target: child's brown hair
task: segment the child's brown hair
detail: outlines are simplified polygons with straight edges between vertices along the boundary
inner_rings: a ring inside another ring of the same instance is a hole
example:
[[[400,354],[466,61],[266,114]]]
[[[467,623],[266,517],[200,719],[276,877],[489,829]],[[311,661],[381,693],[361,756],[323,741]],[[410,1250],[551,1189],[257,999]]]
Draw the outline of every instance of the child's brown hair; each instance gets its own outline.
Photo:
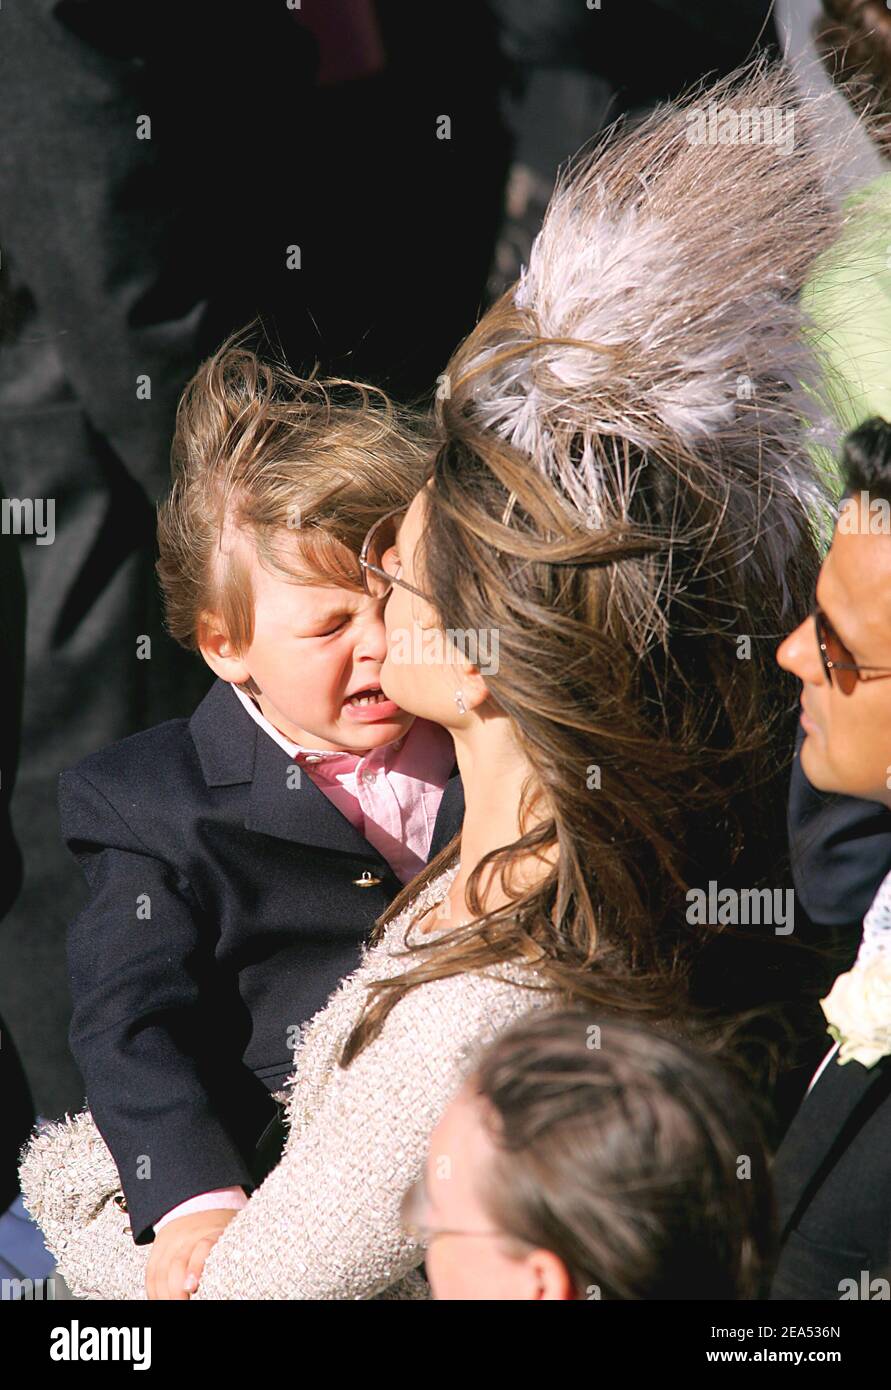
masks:
[[[357,556],[368,528],[386,511],[409,502],[421,483],[430,452],[420,420],[398,409],[379,388],[335,378],[299,378],[282,362],[264,359],[243,341],[244,331],[231,336],[199,369],[180,398],[172,450],[172,488],[158,509],[158,574],[164,597],[168,630],[185,647],[197,651],[205,614],[218,617],[236,651],[242,652],[252,641],[254,615],[250,576],[240,547],[224,543],[224,537],[247,531],[261,564],[296,581],[362,587]],[[294,546],[283,546],[285,536],[295,536],[302,572],[294,572]]]

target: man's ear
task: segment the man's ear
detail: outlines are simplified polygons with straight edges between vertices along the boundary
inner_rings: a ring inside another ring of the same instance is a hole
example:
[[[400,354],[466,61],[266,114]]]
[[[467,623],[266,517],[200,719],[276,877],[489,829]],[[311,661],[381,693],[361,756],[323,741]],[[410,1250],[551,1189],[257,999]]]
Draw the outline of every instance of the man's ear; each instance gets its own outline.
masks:
[[[197,635],[199,648],[204,659],[217,676],[230,683],[241,685],[250,680],[250,673],[243,659],[235,650],[228,636],[214,614],[203,614],[198,622]]]

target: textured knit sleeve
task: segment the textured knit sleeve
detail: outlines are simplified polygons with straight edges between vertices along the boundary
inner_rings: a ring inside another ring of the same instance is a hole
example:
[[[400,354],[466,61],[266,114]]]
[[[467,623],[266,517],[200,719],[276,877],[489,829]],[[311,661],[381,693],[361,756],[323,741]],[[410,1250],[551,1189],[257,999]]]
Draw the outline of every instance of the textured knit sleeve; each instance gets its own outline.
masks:
[[[152,1246],[134,1244],[129,1219],[115,1199],[123,1196],[119,1176],[112,1156],[88,1109],[37,1128],[22,1152],[19,1173],[24,1206],[40,1228],[46,1244],[75,1299],[137,1300],[146,1298],[145,1273]]]
[[[501,980],[478,975],[463,975],[418,986],[395,1005],[377,1039],[326,1084],[320,1105],[301,1126],[296,1115],[281,1162],[253,1194],[247,1207],[231,1221],[209,1254],[196,1298],[204,1299],[367,1299],[375,1296],[420,1264],[424,1253],[400,1231],[399,1211],[404,1189],[421,1175],[431,1131],[463,1080],[478,1047],[546,996]]]

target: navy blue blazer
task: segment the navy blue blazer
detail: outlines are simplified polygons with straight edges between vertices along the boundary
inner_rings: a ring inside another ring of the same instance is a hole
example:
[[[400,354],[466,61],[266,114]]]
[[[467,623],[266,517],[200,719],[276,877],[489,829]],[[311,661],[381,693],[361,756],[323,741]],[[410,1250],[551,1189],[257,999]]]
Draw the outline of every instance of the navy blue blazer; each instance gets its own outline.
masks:
[[[229,1185],[255,1186],[264,1173],[257,1163],[257,1142],[277,1113],[273,1096],[291,1070],[295,1035],[357,963],[370,928],[402,886],[386,862],[304,772],[298,788],[288,786],[291,758],[258,726],[224,682],[217,680],[190,719],[172,720],[94,753],[60,776],[59,795],[62,834],[88,880],[90,897],[68,932],[68,963],[73,1005],[69,1044],[85,1081],[87,1102],[117,1164],[136,1244],[153,1240],[152,1224],[181,1201],[200,1192]],[[443,795],[431,847],[431,858],[460,830],[464,796],[456,769]]]

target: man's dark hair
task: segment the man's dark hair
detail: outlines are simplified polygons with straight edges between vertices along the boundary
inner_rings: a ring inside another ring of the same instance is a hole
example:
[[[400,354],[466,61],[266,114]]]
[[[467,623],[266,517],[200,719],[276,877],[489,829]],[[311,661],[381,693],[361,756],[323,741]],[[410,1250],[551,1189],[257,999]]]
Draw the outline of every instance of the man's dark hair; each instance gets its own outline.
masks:
[[[891,424],[875,415],[846,436],[843,447],[842,470],[847,494],[865,491],[871,495],[891,502]]]

